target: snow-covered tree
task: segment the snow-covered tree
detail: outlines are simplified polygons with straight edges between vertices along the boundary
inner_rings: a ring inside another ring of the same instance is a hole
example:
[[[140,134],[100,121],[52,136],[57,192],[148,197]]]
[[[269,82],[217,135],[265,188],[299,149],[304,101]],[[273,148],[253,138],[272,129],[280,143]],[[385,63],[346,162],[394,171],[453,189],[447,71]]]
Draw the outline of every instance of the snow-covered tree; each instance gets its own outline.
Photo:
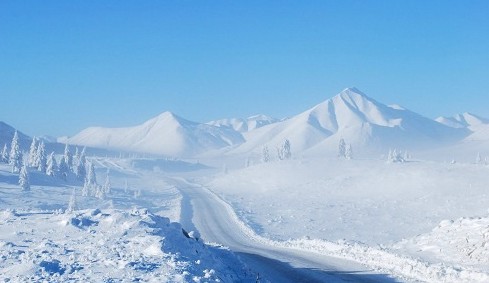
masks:
[[[124,183],[124,193],[127,194],[128,193],[128,189],[129,189],[127,178]]]
[[[59,160],[58,171],[58,176],[62,179],[66,181],[69,174],[69,170],[68,166],[64,157],[61,157],[60,162]]]
[[[20,149],[18,133],[16,130],[15,132],[12,140],[10,153],[9,158],[9,163],[12,167],[12,172],[17,172],[21,169],[23,161],[23,155]]]
[[[84,186],[82,191],[82,195],[85,196],[92,195],[96,194],[97,186],[96,175],[94,166],[92,162],[88,162],[88,169],[87,174],[85,178]]]
[[[482,164],[482,157],[480,153],[481,152],[478,152],[476,158],[476,164]]]
[[[392,150],[389,150],[388,159],[386,160],[390,163],[401,163],[405,162],[404,157],[403,159],[402,153],[401,151],[397,151],[396,149]]]
[[[353,159],[353,151],[352,146],[353,145],[349,144],[346,146],[345,153],[345,157],[348,161],[349,160]]]
[[[38,167],[37,160],[38,162],[37,152],[38,154],[38,146],[37,139],[38,138],[34,137],[30,146],[28,161],[28,165],[32,167]]]
[[[54,154],[54,152],[52,152],[47,159],[46,175],[55,177],[58,171],[58,167]]]
[[[268,147],[267,145],[264,145],[262,151],[262,160],[265,164],[266,163],[270,161],[270,156],[269,152]]]
[[[107,170],[106,178],[103,186],[103,189],[106,195],[107,195],[111,193],[111,189],[110,174],[110,170]]]
[[[291,157],[291,151],[290,142],[287,138],[282,145],[278,150],[278,156],[279,160],[283,160],[290,159]]]
[[[30,189],[29,176],[27,166],[24,164],[20,170],[19,179],[19,184],[22,190],[25,191],[29,191]]]
[[[75,173],[78,179],[80,180],[84,180],[86,176],[86,164],[85,149],[84,147],[80,155],[79,156],[78,161],[75,168]]]
[[[2,162],[7,163],[9,162],[9,156],[7,144],[4,144],[4,146],[0,157]]]
[[[47,168],[47,159],[45,149],[45,145],[43,141],[41,141],[38,146],[37,148],[36,161],[38,171],[45,173]]]
[[[63,158],[64,158],[68,168],[68,171],[72,171],[73,169],[73,156],[71,152],[70,151],[69,146],[67,143],[65,146],[64,154]]]
[[[76,210],[76,193],[75,188],[73,188],[72,192],[68,205],[66,212],[67,213],[71,213]]]
[[[404,153],[404,158],[403,156],[404,161],[407,161],[411,159],[411,154],[406,150]]]
[[[137,199],[142,195],[140,194],[142,194],[140,189],[136,190],[134,192],[134,198]]]
[[[100,198],[98,199],[104,200],[106,198],[106,194],[104,189],[103,186],[97,185],[95,187],[95,197]]]
[[[75,169],[79,161],[80,156],[79,149],[78,147],[75,147],[75,153],[73,157],[73,165]]]
[[[345,157],[346,151],[346,144],[344,139],[342,137],[339,142],[338,149],[338,157]]]

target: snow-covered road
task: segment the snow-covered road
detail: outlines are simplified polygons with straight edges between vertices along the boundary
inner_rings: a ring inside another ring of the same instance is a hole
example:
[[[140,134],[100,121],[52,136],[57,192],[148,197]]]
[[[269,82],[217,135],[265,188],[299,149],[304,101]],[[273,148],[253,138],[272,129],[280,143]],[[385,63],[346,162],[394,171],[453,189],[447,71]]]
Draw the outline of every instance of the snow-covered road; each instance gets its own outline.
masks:
[[[183,226],[197,229],[206,241],[218,243],[229,247],[253,270],[259,273],[260,282],[388,282],[397,282],[386,275],[376,273],[357,263],[304,251],[270,245],[257,240],[249,236],[250,231],[246,231],[246,227],[239,221],[229,205],[209,190],[197,184],[191,183],[183,179],[175,180],[175,184],[183,196],[181,221]]]

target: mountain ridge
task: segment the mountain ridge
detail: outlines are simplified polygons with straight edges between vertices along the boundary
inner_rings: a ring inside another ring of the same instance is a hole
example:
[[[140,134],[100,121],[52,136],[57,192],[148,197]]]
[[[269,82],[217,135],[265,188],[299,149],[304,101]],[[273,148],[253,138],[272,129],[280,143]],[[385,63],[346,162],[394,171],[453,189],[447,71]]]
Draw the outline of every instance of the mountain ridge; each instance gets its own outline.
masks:
[[[334,96],[294,116],[280,120],[261,114],[244,118],[232,118],[200,123],[188,120],[168,111],[162,113],[137,126],[116,128],[90,127],[65,140],[67,143],[108,149],[121,150],[179,157],[189,157],[211,152],[218,154],[260,154],[263,145],[278,146],[286,139],[291,140],[293,153],[306,152],[331,151],[336,150],[337,142],[342,138],[348,140],[358,151],[380,151],[391,147],[414,148],[427,148],[460,141],[470,135],[471,130],[466,127],[453,127],[426,117],[398,105],[386,105],[372,98],[354,87],[350,87],[343,90]]]

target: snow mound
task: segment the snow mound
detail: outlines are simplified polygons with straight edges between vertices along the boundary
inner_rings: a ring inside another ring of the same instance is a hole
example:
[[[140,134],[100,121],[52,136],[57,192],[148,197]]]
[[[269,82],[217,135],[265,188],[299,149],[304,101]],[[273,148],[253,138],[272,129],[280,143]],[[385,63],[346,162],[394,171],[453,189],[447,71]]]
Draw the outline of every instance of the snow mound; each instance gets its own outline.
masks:
[[[447,220],[441,221],[439,225],[432,230],[431,232],[417,236],[411,239],[402,241],[395,246],[398,248],[403,248],[409,251],[413,254],[422,255],[426,258],[428,258],[435,262],[442,262],[454,264],[461,264],[484,270],[489,273],[489,217],[481,218],[461,218],[457,220]]]
[[[131,211],[111,210],[95,210],[78,211],[74,214],[34,213],[24,213],[20,215],[7,211],[1,211],[0,235],[0,280],[7,282],[134,282],[235,282],[247,279],[241,263],[231,252],[218,246],[210,246],[203,243],[201,239],[189,237],[199,233],[187,233],[179,223],[170,222],[168,218],[158,216],[150,213],[146,210],[136,209]]]
[[[218,127],[189,121],[178,116],[170,112],[165,112],[141,125],[133,127],[121,128],[110,128],[94,127],[85,129],[76,135],[66,140],[67,143],[103,148],[139,152],[170,156],[192,156],[203,152],[241,143],[244,141],[241,134],[231,129]]]

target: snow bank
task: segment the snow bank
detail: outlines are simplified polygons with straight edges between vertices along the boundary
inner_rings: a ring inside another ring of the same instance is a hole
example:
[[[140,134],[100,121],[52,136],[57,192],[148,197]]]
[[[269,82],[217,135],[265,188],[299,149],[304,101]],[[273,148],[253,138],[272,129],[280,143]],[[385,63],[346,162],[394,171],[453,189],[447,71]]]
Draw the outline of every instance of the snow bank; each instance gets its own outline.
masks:
[[[17,214],[11,211],[1,211],[0,216],[0,281],[5,282],[130,282],[138,281],[147,282],[233,282],[246,280],[245,270],[242,263],[229,251],[219,246],[206,245],[201,240],[189,237],[180,224],[140,209],[131,211],[94,209],[79,211],[74,214]]]
[[[415,255],[421,256],[428,259],[433,262],[444,262],[452,264],[461,264],[489,272],[489,217],[479,217],[477,218],[460,218],[456,220],[444,220],[430,232],[400,242],[393,247],[406,250]]]

